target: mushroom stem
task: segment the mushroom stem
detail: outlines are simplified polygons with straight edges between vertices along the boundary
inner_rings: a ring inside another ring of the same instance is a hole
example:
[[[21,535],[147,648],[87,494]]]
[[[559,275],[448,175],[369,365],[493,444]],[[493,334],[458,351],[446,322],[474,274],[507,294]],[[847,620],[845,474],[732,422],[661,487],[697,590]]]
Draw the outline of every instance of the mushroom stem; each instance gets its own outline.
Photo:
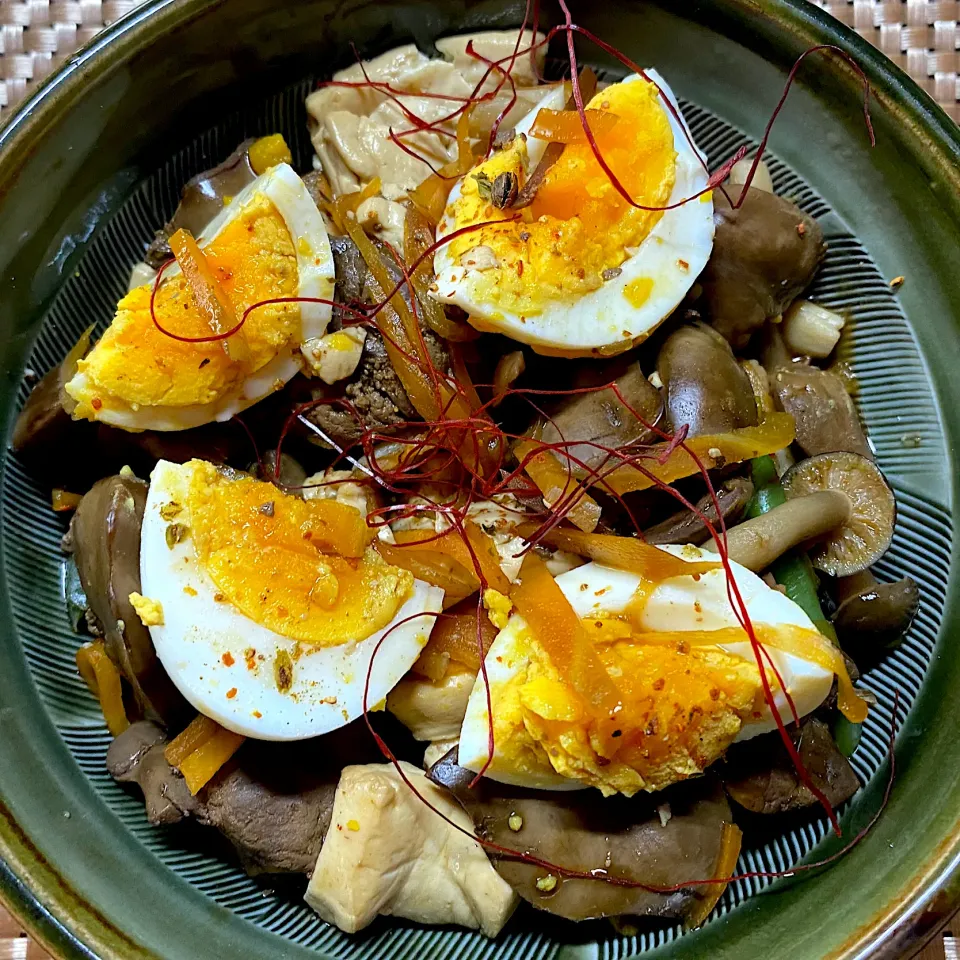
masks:
[[[768,166],[764,161],[760,160],[755,171],[751,186],[756,189],[772,194],[774,193],[772,178]],[[729,179],[731,185],[741,186],[746,183],[749,172],[755,160],[751,157],[746,157],[734,164],[731,169]]]
[[[846,494],[833,490],[824,490],[790,500],[762,515],[738,525],[727,532],[727,547],[729,558],[755,572],[766,568],[784,553],[798,545],[825,535],[847,522],[851,514],[851,503]]]

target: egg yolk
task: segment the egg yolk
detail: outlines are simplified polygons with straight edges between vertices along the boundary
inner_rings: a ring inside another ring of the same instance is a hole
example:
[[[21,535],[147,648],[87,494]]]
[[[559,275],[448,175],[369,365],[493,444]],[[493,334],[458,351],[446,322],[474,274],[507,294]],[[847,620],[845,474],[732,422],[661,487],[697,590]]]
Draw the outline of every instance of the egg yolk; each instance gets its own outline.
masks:
[[[272,360],[282,348],[300,342],[300,313],[297,304],[268,305],[251,312],[242,330],[251,355],[244,363],[231,361],[220,342],[199,343],[183,342],[161,332],[153,322],[150,311],[151,284],[134,289],[120,301],[115,319],[85,360],[79,361],[78,370],[88,376],[89,388],[71,394],[78,403],[74,416],[96,420],[99,410],[149,406],[183,407],[213,403],[236,390],[245,378]],[[265,299],[297,295],[298,288],[297,255],[286,223],[269,199],[258,193],[202,251],[239,318],[249,305]],[[211,330],[196,308],[182,275],[175,275],[163,280],[154,302],[158,322],[167,330],[184,337],[210,336]]]
[[[249,619],[285,637],[324,647],[362,640],[388,625],[412,591],[413,578],[408,572],[386,564],[369,545],[373,535],[359,510],[333,500],[304,500],[281,492],[274,485],[249,478],[227,476],[211,464],[194,461],[188,500],[189,530],[182,532],[192,537],[198,560],[220,592],[218,597],[236,607]]]
[[[614,737],[619,749],[610,761],[600,756],[589,709],[535,641],[526,631],[518,641],[518,654],[529,663],[494,692],[494,727],[498,767],[521,775],[552,771],[600,789],[606,795],[655,791],[699,773],[723,754],[753,711],[760,693],[760,678],[756,665],[716,648],[642,644],[631,638],[629,626],[620,621],[583,621],[604,666],[621,693],[623,707]]]
[[[476,299],[528,317],[542,311],[546,301],[573,300],[601,287],[604,271],[617,269],[647,237],[662,217],[662,212],[636,209],[623,198],[600,165],[589,143],[567,144],[558,160],[549,169],[530,206],[522,211],[522,220],[500,223],[464,234],[451,244],[451,256],[461,264],[483,268],[474,278]],[[596,137],[600,154],[630,196],[645,206],[658,207],[667,204],[675,182],[676,154],[670,122],[653,83],[640,79],[611,86],[595,95],[587,108],[616,115],[618,121]],[[478,177],[492,181],[502,172],[514,173],[523,184],[527,162],[525,141],[519,137],[510,148],[497,152],[463,179],[460,198],[452,205],[453,230],[484,221],[506,221],[519,212],[511,209],[498,210],[482,194]],[[489,248],[477,255],[476,248]]]

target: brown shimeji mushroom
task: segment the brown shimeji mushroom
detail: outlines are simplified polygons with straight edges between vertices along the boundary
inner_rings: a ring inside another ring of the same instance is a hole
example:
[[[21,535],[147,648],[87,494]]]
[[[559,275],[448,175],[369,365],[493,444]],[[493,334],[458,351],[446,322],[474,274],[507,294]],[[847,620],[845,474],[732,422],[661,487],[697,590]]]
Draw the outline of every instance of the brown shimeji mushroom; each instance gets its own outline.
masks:
[[[860,455],[848,452],[832,452],[809,458],[797,464],[784,475],[782,481],[788,500],[804,497],[815,492],[836,491],[846,496],[850,504],[850,518],[810,550],[810,558],[816,568],[832,576],[848,576],[863,571],[879,559],[887,550],[892,539],[896,516],[896,505],[892,490],[875,463]]]
[[[770,564],[793,547],[833,533],[851,520],[851,501],[845,494],[835,490],[820,490],[789,501],[760,516],[733,527],[727,533],[727,550],[731,559],[755,572],[766,569]]]

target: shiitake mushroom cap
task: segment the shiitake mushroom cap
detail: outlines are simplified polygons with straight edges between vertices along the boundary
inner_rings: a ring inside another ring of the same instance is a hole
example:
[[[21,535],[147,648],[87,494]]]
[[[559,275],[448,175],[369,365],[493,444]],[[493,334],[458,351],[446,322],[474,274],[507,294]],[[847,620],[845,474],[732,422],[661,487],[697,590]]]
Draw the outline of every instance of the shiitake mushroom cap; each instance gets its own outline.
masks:
[[[782,481],[788,500],[822,490],[835,490],[846,494],[851,502],[851,515],[848,521],[810,549],[809,556],[814,566],[827,574],[838,577],[847,576],[863,571],[882,557],[892,540],[896,518],[896,504],[892,490],[877,465],[862,455],[844,451],[836,451],[805,459],[794,466],[783,476]]]

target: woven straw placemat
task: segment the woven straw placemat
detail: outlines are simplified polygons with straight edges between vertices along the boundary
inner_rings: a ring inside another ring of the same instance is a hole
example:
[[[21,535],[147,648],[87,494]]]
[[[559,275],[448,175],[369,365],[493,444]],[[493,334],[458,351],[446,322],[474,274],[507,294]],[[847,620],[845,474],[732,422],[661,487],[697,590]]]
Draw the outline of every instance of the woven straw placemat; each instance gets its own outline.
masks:
[[[935,98],[953,119],[960,121],[960,83],[957,76],[960,63],[960,0],[813,0],[877,46]],[[138,5],[143,0],[0,0],[0,123],[10,115],[17,103],[74,51],[95,36],[98,31]]]
[[[103,28],[139,5],[144,0],[0,0],[0,123],[10,116],[19,101],[29,93],[75,51],[88,42]]]
[[[813,0],[819,5],[882,50],[890,59],[909,74],[955,121],[960,121],[960,82],[957,77],[960,66],[960,0]]]

